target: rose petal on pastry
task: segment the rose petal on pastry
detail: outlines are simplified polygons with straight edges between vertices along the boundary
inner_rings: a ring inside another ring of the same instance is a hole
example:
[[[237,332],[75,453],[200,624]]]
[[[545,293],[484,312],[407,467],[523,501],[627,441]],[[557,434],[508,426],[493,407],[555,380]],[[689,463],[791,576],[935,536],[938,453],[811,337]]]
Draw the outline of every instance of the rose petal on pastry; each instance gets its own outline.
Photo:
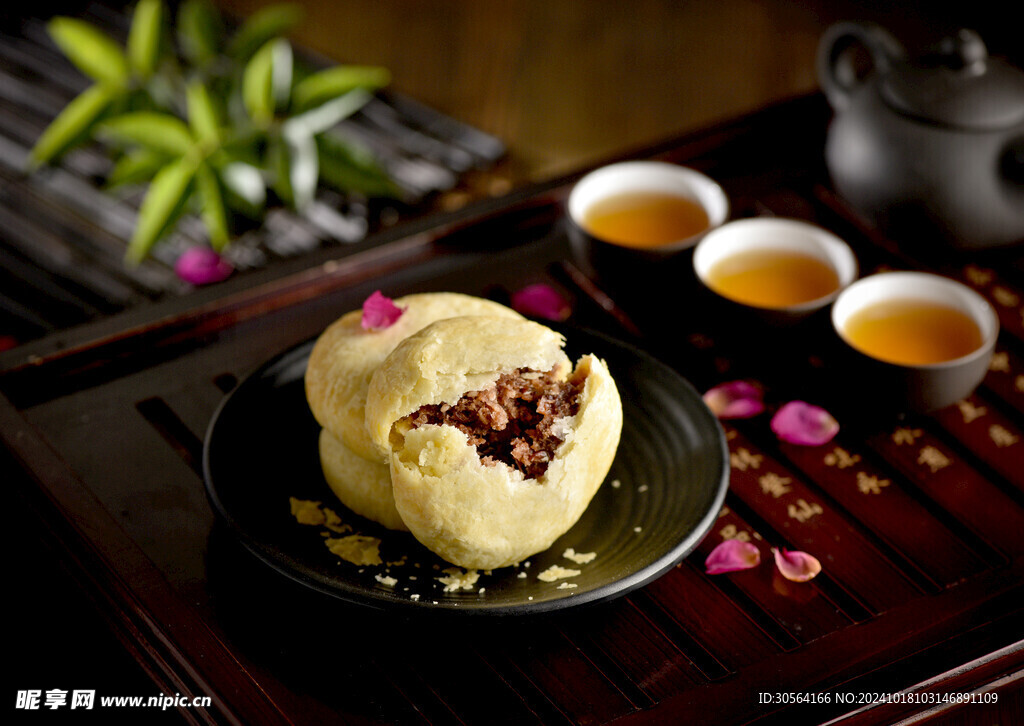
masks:
[[[395,323],[402,315],[404,309],[396,305],[392,299],[383,295],[380,290],[375,290],[364,302],[362,307],[361,328],[373,331],[386,329]]]

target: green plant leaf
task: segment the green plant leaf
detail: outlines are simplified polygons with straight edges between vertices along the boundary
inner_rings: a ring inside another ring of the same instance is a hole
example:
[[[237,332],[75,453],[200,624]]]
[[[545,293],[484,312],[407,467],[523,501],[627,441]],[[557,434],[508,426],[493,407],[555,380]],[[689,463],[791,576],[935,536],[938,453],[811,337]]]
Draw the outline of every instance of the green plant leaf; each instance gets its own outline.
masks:
[[[272,42],[272,48],[273,58],[271,80],[271,94],[276,110],[285,110],[290,102],[293,78],[294,62],[291,46],[286,39],[278,39]]]
[[[211,3],[206,0],[185,0],[179,8],[176,26],[179,46],[184,57],[198,67],[205,67],[219,55],[224,32],[222,19]]]
[[[110,190],[129,185],[145,183],[149,181],[165,166],[172,161],[171,157],[164,153],[147,148],[138,148],[130,151],[119,158],[106,180],[106,188]]]
[[[176,117],[165,113],[143,111],[125,114],[105,120],[98,129],[99,134],[111,143],[130,146],[139,145],[173,155],[184,155],[195,145],[187,124]]]
[[[237,161],[225,164],[220,170],[220,174],[226,194],[226,200],[233,208],[250,217],[255,218],[259,217],[266,204],[267,194],[266,185],[263,175],[259,169],[252,165],[244,162]]]
[[[201,143],[212,148],[219,144],[220,138],[220,113],[206,87],[198,82],[191,82],[186,89],[186,95],[189,126],[195,139]]]
[[[386,171],[368,150],[343,138],[336,134],[327,133],[316,137],[320,154],[320,176],[321,182],[343,191],[360,192],[369,196],[400,197],[401,193]]]
[[[245,107],[252,120],[258,124],[263,125],[267,123],[272,119],[274,110],[273,87],[274,41],[270,41],[259,49],[252,57],[246,65],[243,73],[242,84],[242,96]]]
[[[29,155],[29,168],[34,169],[56,159],[68,150],[88,137],[90,131],[120,93],[118,89],[100,85],[94,85],[85,90],[69,103],[40,135]]]
[[[159,57],[162,28],[163,7],[161,0],[140,0],[135,8],[127,40],[127,54],[130,66],[141,78],[148,78],[155,70]]]
[[[385,87],[390,81],[390,73],[386,68],[365,66],[336,66],[313,73],[297,83],[293,95],[293,105],[298,110],[303,111],[345,94],[355,89],[375,89]]]
[[[243,24],[232,38],[227,47],[227,55],[241,62],[246,61],[270,40],[286,34],[302,20],[303,9],[298,4],[276,4],[261,9],[253,13]]]
[[[342,120],[354,113],[367,103],[372,97],[371,93],[362,89],[356,89],[301,114],[289,118],[283,125],[286,134],[296,134],[313,135],[321,133],[333,127]]]
[[[60,49],[78,69],[94,80],[107,85],[121,87],[127,85],[129,74],[128,62],[122,49],[115,41],[90,23],[71,17],[59,16],[50,20],[47,25],[48,33]]]
[[[230,241],[227,213],[218,178],[212,168],[206,163],[200,163],[196,173],[196,184],[201,206],[200,214],[205,225],[212,247],[217,251],[223,250]]]
[[[135,229],[126,252],[126,262],[139,264],[147,255],[157,241],[164,236],[184,208],[189,196],[192,181],[198,164],[190,157],[182,157],[162,169],[154,178],[141,205]]]
[[[286,170],[291,197],[290,203],[297,210],[301,212],[314,200],[319,178],[319,158],[317,145],[313,135],[286,129],[282,135],[287,149],[287,166]]]

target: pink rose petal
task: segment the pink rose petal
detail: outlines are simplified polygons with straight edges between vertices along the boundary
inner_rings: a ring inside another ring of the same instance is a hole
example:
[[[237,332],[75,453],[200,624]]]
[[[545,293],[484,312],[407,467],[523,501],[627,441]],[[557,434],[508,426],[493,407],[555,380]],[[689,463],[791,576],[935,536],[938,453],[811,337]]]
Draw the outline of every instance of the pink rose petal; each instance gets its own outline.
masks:
[[[388,328],[398,320],[405,310],[395,305],[392,299],[385,296],[378,290],[372,293],[364,302],[362,309],[361,327],[365,330],[378,331]]]
[[[709,555],[705,562],[706,574],[713,575],[752,568],[758,565],[761,559],[760,551],[753,543],[732,539],[728,539],[719,544]]]
[[[232,274],[233,266],[216,252],[208,247],[196,246],[188,249],[179,256],[174,268],[179,278],[191,284],[198,285],[203,285],[222,281]]]
[[[538,317],[554,321],[563,321],[571,314],[571,305],[561,293],[552,286],[542,283],[536,283],[523,288],[513,293],[511,297],[512,308],[525,315]]]
[[[820,562],[813,555],[800,551],[790,551],[773,547],[772,550],[777,568],[786,579],[797,582],[804,582],[814,578],[822,569]]]
[[[771,428],[781,440],[795,444],[807,446],[817,446],[829,442],[839,431],[839,424],[831,414],[823,408],[801,401],[792,401],[781,407],[771,420]]]
[[[752,417],[762,412],[765,408],[762,398],[762,391],[747,381],[733,381],[718,385],[708,390],[703,397],[704,402],[719,419],[739,419]]]

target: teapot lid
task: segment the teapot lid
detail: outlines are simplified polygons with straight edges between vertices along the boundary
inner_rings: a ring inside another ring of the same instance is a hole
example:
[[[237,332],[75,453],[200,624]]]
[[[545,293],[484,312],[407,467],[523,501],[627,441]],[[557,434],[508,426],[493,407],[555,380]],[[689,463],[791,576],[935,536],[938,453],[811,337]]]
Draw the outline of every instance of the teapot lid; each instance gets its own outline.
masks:
[[[974,31],[962,30],[957,36],[942,43],[938,64],[912,64],[904,60],[894,64],[881,80],[880,91],[887,104],[896,110],[924,121],[965,130],[990,131],[1008,128],[1024,122],[1024,72],[997,58],[990,57],[981,38]]]

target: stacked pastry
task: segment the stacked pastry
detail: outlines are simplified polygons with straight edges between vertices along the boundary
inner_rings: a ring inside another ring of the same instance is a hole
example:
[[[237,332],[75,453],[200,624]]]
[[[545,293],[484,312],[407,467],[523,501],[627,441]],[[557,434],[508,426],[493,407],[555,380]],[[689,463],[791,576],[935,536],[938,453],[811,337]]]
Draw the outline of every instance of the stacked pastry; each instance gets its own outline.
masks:
[[[593,355],[582,356],[574,367],[562,349],[565,340],[555,332],[494,302],[452,293],[410,295],[393,301],[403,311],[395,322],[382,330],[364,330],[361,310],[348,313],[325,330],[312,351],[306,375],[306,390],[310,408],[321,426],[320,455],[326,481],[342,503],[355,512],[392,529],[409,530],[422,544],[448,561],[466,568],[491,569],[513,564],[547,548],[579,519],[608,472],[620,437],[622,414],[618,391],[604,363]]]

